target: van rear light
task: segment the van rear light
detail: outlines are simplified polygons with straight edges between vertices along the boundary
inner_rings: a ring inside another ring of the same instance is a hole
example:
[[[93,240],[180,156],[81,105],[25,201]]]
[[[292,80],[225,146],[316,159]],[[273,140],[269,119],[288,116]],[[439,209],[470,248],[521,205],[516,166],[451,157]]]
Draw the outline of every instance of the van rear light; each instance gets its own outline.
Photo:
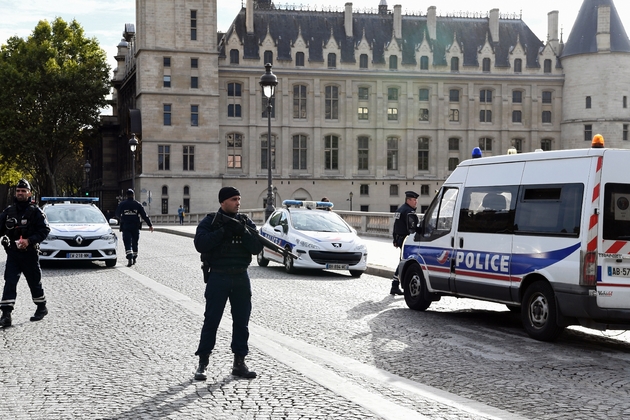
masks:
[[[582,277],[580,283],[581,286],[596,286],[597,280],[597,253],[593,251],[589,251],[584,255],[583,264],[583,270]]]

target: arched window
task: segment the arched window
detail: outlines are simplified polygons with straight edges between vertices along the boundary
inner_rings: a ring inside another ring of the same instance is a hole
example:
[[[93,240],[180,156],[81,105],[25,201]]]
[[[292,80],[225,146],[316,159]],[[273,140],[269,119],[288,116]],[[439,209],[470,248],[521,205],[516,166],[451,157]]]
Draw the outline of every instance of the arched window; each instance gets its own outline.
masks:
[[[264,64],[272,64],[273,66],[273,52],[268,50],[264,52]]]
[[[521,73],[522,71],[522,60],[520,59],[515,59],[514,62],[514,72],[517,73]]]
[[[368,67],[368,55],[366,54],[361,54],[360,57],[360,68],[365,69],[369,68]]]
[[[545,61],[544,59],[544,73],[551,73],[552,66],[552,62],[550,59],[546,59]]]
[[[165,185],[163,185],[162,188],[162,196],[167,196],[168,194],[168,187]]]
[[[420,65],[420,69],[423,70],[428,70],[429,64],[429,57],[427,56],[422,56],[421,58]]]
[[[239,52],[237,49],[234,49],[230,50],[230,64],[239,64]]]
[[[491,64],[491,62],[490,58],[484,58],[482,64],[483,73],[484,72],[490,72]]]
[[[334,53],[329,53],[328,56],[328,68],[336,68],[336,54]]]
[[[398,57],[395,55],[393,55],[389,57],[389,69],[392,70],[396,70],[398,67]]]
[[[184,186],[183,193],[183,195],[188,196],[190,195],[190,187],[188,186]]]
[[[300,67],[303,66],[304,66],[304,53],[302,52],[297,52],[295,58],[295,65]]]

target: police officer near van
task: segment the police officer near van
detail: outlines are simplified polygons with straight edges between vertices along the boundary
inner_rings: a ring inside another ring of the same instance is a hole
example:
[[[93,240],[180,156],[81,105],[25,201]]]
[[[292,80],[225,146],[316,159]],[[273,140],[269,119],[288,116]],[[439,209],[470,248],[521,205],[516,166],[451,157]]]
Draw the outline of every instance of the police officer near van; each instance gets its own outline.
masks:
[[[127,189],[127,199],[119,203],[116,212],[116,217],[120,220],[122,236],[128,262],[127,267],[131,267],[136,261],[138,253],[138,246],[141,218],[146,222],[151,232],[154,231],[152,223],[150,219],[147,215],[142,204],[134,199],[134,193],[133,189]]]
[[[394,215],[393,238],[393,244],[395,248],[400,248],[402,253],[402,247],[404,240],[409,233],[407,222],[407,214],[414,213],[417,207],[417,199],[420,195],[412,191],[405,191],[405,203],[397,209]],[[400,289],[399,268],[397,267],[392,282],[390,293],[392,295],[402,295],[405,293]]]
[[[196,354],[199,358],[199,364],[194,376],[195,380],[207,380],[205,371],[209,363],[209,357],[215,345],[217,332],[227,300],[230,301],[232,317],[232,334],[231,349],[234,355],[232,375],[243,378],[256,378],[256,373],[249,370],[244,360],[249,351],[248,344],[249,333],[248,327],[251,311],[251,285],[247,270],[253,256],[262,251],[263,246],[259,239],[255,224],[245,214],[239,214],[241,195],[235,187],[223,187],[218,194],[220,208],[217,212],[208,214],[198,225],[194,239],[195,248],[201,253],[202,267],[206,284],[205,296],[206,302],[204,320],[200,340]]]
[[[0,328],[5,328],[11,326],[12,322],[11,314],[15,305],[17,294],[17,285],[20,277],[23,273],[31,292],[32,299],[37,308],[30,321],[41,321],[48,313],[44,291],[41,282],[42,273],[39,261],[39,243],[45,239],[50,232],[50,228],[44,212],[31,201],[31,186],[27,180],[21,179],[16,186],[16,195],[14,199],[14,204],[5,209],[0,215],[0,242],[7,253],[7,257],[4,275],[5,282],[2,297],[0,301],[0,308],[2,312],[0,319]]]

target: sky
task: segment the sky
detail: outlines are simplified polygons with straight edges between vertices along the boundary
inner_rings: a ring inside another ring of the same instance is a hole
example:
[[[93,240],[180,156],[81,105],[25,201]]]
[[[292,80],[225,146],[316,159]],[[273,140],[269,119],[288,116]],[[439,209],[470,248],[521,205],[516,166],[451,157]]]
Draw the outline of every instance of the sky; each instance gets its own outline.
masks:
[[[106,51],[108,62],[113,69],[116,65],[114,58],[121,38],[125,23],[135,23],[135,0],[0,0],[0,44],[5,44],[7,39],[12,36],[27,38],[41,19],[51,22],[58,16],[70,23],[75,18],[84,29],[87,37],[96,37],[101,47]],[[472,3],[468,0],[387,0],[388,6],[391,10],[396,3],[401,5],[403,14],[421,13],[426,14],[427,8],[435,4],[438,16],[452,13],[467,12],[484,14],[494,8],[498,8],[500,13],[515,14],[522,14],[522,19],[541,40],[546,41],[547,31],[547,13],[553,10],[559,11],[559,22],[564,41],[566,41],[581,5],[582,0],[532,0],[517,2],[519,6],[504,5],[513,3],[502,0],[477,0]],[[298,1],[280,1],[275,4],[282,5],[309,5],[320,11],[325,3],[342,11],[346,2],[352,1],[354,11],[377,8],[380,0],[300,0]],[[226,32],[246,0],[218,0],[218,30]],[[616,0],[615,5],[626,30],[630,34],[630,0]]]

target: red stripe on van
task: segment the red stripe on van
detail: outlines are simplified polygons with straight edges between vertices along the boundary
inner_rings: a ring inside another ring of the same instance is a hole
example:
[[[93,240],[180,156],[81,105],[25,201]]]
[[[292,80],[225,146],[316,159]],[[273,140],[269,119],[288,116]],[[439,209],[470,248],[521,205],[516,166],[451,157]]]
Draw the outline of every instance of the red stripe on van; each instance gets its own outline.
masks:
[[[594,214],[592,215],[591,216],[589,222],[589,230],[594,228],[597,224],[598,220],[598,215]]]
[[[612,254],[617,253],[624,247],[627,242],[625,241],[615,241],[612,246],[605,251],[605,253],[610,253]]]
[[[587,251],[590,252],[595,251],[597,248],[597,237],[594,237],[587,245]]]

